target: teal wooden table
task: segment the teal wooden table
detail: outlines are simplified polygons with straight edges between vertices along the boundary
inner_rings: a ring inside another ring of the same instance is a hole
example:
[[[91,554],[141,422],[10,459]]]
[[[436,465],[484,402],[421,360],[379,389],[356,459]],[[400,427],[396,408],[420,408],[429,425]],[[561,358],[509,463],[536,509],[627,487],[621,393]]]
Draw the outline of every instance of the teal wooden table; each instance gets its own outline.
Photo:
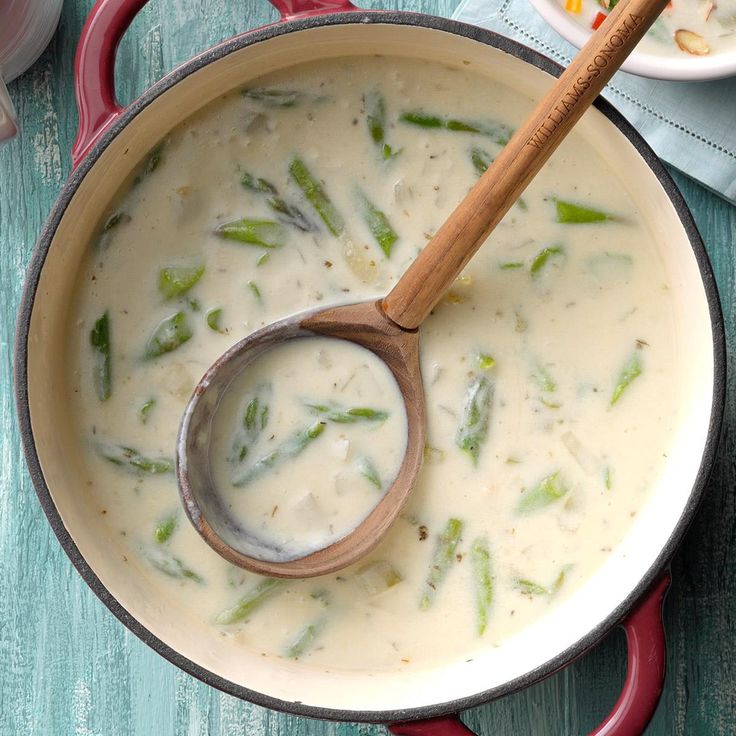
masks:
[[[382,727],[309,721],[272,712],[219,693],[173,667],[129,633],[95,597],[65,557],[39,507],[22,458],[11,388],[12,338],[24,272],[40,227],[70,168],[69,150],[77,127],[72,90],[72,69],[75,44],[92,0],[67,0],[58,33],[37,65],[9,87],[23,125],[23,137],[0,149],[0,735],[105,736],[190,736],[369,735],[384,733]],[[648,733],[652,736],[729,736],[736,733],[736,457],[735,385],[730,374],[725,427],[718,460],[703,507],[673,563],[674,584],[665,609],[669,649],[666,690]],[[594,726],[614,702],[626,668],[623,636],[616,631],[601,646],[561,673],[524,692],[463,714],[467,723],[488,736],[578,736]],[[119,97],[127,101],[175,65],[225,37],[276,19],[276,14],[264,0],[219,1],[153,0],[134,22],[123,43],[118,58]],[[694,213],[716,271],[729,335],[729,356],[734,356],[736,209],[678,173],[674,175]],[[363,6],[415,10],[449,16],[457,0],[372,0]]]

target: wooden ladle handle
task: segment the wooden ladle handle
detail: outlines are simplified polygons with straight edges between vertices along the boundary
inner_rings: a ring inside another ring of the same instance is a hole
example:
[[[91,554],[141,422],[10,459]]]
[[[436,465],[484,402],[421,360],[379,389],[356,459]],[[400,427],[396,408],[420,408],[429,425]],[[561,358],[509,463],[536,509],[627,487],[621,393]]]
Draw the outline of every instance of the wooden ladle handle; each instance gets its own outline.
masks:
[[[668,3],[668,0],[620,0],[610,15],[576,56],[522,127],[518,129],[496,159],[440,228],[383,302],[383,309],[391,320],[405,329],[415,329],[420,325],[491,232],[518,198],[570,130],[594,100]]]

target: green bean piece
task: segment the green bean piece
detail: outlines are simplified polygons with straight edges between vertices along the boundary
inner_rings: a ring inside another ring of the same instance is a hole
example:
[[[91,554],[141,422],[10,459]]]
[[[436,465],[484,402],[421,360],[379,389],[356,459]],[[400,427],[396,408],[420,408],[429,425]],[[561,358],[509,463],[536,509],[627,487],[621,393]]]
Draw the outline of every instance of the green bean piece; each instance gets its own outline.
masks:
[[[158,284],[158,288],[166,301],[182,296],[192,288],[200,279],[205,271],[205,267],[202,265],[193,267],[167,267],[163,268],[159,271]]]
[[[189,340],[193,334],[188,323],[186,313],[178,312],[161,321],[150,336],[145,347],[144,358],[148,359],[157,358],[178,348]]]
[[[148,420],[150,414],[156,403],[156,401],[153,397],[143,403],[138,412],[138,416],[142,424],[146,424]]]
[[[531,513],[547,506],[559,500],[568,493],[569,489],[559,477],[559,470],[541,480],[537,485],[528,490],[523,494],[519,503],[516,509],[518,513],[526,514]]]
[[[558,223],[571,224],[583,224],[601,222],[614,220],[614,217],[604,212],[582,206],[562,200],[555,199],[556,211],[556,220]]]
[[[121,210],[111,215],[105,223],[103,227],[103,233],[108,232],[121,224],[125,224],[131,221],[131,216]]]
[[[557,389],[557,383],[548,370],[541,362],[537,361],[534,365],[532,370],[531,377],[534,382],[541,391],[546,392],[555,392]]]
[[[483,443],[487,440],[490,414],[494,391],[493,383],[484,375],[477,375],[471,379],[466,389],[464,404],[461,418],[456,437],[456,446],[469,455],[474,465],[477,465]]]
[[[538,278],[551,260],[564,258],[565,254],[565,249],[559,245],[554,245],[543,248],[534,258],[530,267],[530,273],[533,278]]]
[[[389,415],[387,412],[367,407],[356,407],[346,408],[332,401],[330,404],[323,404],[307,403],[306,406],[310,412],[332,422],[345,424],[354,423],[361,421],[381,422],[386,420]]]
[[[248,484],[268,470],[283,461],[297,456],[324,432],[325,422],[319,421],[299,431],[270,453],[260,459],[251,467],[244,472],[234,477],[231,483],[236,487],[242,487]]]
[[[481,148],[473,147],[471,150],[471,160],[476,172],[478,176],[482,176],[493,161],[493,156]]]
[[[242,91],[243,96],[249,99],[257,101],[268,107],[276,107],[287,108],[292,107],[301,102],[304,96],[301,92],[294,90],[290,90],[267,88],[254,88]]]
[[[388,160],[399,153],[394,153],[391,147],[385,140],[386,114],[385,98],[376,90],[371,90],[364,95],[364,102],[366,113],[366,120],[370,137],[379,149],[383,160]]]
[[[231,608],[227,609],[216,616],[215,623],[219,625],[229,625],[240,622],[248,617],[274,595],[285,587],[286,580],[271,578],[265,578],[247,592],[243,598]]]
[[[641,375],[643,368],[640,351],[637,348],[631,356],[623,366],[620,372],[610,400],[610,406],[614,406],[619,400],[625,391],[636,378]]]
[[[361,475],[365,478],[379,491],[383,490],[383,486],[377,468],[370,458],[365,457],[358,460],[358,468]]]
[[[120,445],[98,444],[97,449],[101,456],[116,465],[136,474],[165,474],[174,472],[174,461],[167,458],[151,458],[141,455],[138,450]]]
[[[223,331],[221,327],[222,308],[215,308],[207,311],[206,315],[206,322],[209,328],[214,331],[222,333]]]
[[[204,580],[199,574],[184,565],[180,559],[166,554],[163,549],[158,548],[150,551],[146,554],[147,559],[157,570],[170,577],[180,579],[190,580],[198,584],[203,584]]]
[[[269,402],[271,394],[271,384],[264,384],[257,387],[251,395],[246,398],[242,421],[234,436],[230,458],[230,462],[242,463],[246,458],[250,450],[255,444],[268,423],[269,415]]]
[[[478,634],[483,635],[487,628],[490,607],[493,599],[493,580],[491,572],[491,556],[487,539],[483,537],[475,539],[471,546],[471,556],[476,595],[476,603]]]
[[[97,319],[90,333],[90,343],[95,355],[95,363],[94,380],[96,392],[100,401],[105,401],[111,396],[112,388],[110,325],[109,312],[105,311],[103,315]]]
[[[516,588],[526,595],[532,596],[535,595],[546,595],[550,592],[547,589],[531,580],[522,578],[517,578],[514,582]]]
[[[242,186],[247,189],[259,193],[278,194],[277,190],[273,184],[262,178],[257,178],[248,172],[243,172],[240,181]]]
[[[320,217],[331,234],[335,236],[341,235],[345,229],[344,220],[329,198],[320,182],[313,176],[304,162],[298,158],[294,158],[290,164],[289,169],[291,175],[307,199]]]
[[[438,588],[445,578],[451,565],[456,561],[456,549],[460,539],[463,527],[463,522],[454,518],[450,518],[441,534],[438,538],[420,602],[420,610],[428,610],[433,602]]]
[[[245,244],[258,246],[270,249],[281,247],[285,244],[286,233],[282,224],[272,220],[241,218],[241,219],[222,224],[215,228],[215,234],[221,238]]]
[[[379,209],[366,197],[364,193],[359,191],[358,195],[362,205],[362,210],[363,218],[376,242],[387,257],[391,256],[392,248],[398,239],[398,235],[393,228],[384,212]]]
[[[304,626],[294,640],[286,650],[286,656],[292,659],[296,659],[302,656],[306,651],[312,647],[315,640],[323,629],[325,622],[324,616],[314,622]]]
[[[479,134],[491,138],[498,144],[502,146],[509,142],[512,132],[508,126],[494,121],[480,123],[460,120],[425,113],[421,111],[408,111],[401,114],[399,118],[402,122],[420,127],[432,129],[442,129],[455,132],[465,132]]]
[[[175,531],[177,524],[177,515],[173,513],[160,521],[155,528],[154,535],[155,541],[160,544],[163,544],[168,541]]]

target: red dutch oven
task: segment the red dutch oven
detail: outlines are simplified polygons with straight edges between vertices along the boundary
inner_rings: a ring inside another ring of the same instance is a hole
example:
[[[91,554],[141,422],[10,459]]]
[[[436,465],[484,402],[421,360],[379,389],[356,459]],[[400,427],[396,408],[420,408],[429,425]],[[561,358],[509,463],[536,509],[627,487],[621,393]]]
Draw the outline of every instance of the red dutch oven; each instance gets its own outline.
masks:
[[[16,396],[26,457],[41,504],[65,551],[94,592],[129,629],[170,661],[201,680],[228,693],[268,707],[309,717],[386,723],[393,734],[459,736],[470,733],[456,713],[517,690],[550,675],[583,654],[617,624],[625,628],[628,650],[628,670],[624,687],[612,711],[591,736],[635,736],[646,728],[662,691],[665,672],[665,642],[660,609],[670,580],[666,567],[698,506],[716,450],[725,394],[725,353],[723,324],[714,279],[703,245],[684,201],[655,155],[625,120],[603,100],[585,116],[606,135],[611,151],[642,193],[642,205],[666,232],[674,277],[683,294],[682,329],[692,335],[694,362],[689,371],[693,393],[686,412],[682,463],[676,468],[678,480],[665,499],[653,498],[622,559],[613,565],[605,588],[575,600],[561,614],[571,621],[566,634],[550,642],[545,630],[516,655],[508,669],[477,664],[428,672],[405,683],[387,676],[384,684],[355,679],[343,703],[330,694],[338,686],[325,680],[312,685],[306,674],[286,687],[268,669],[233,672],[214,651],[159,617],[106,552],[106,533],[80,498],[79,477],[70,456],[74,433],[62,431],[66,421],[61,363],[63,326],[85,244],[123,181],[151,146],[188,115],[225,92],[267,72],[314,59],[378,52],[461,63],[495,71],[511,84],[526,85],[531,96],[541,93],[561,68],[533,50],[484,29],[426,15],[359,10],[346,0],[271,0],[282,15],[279,22],[233,38],[181,65],[124,109],[115,99],[113,74],[116,46],[145,0],[98,0],[84,27],[77,54],[75,76],[80,128],[72,150],[74,169],[46,223],[30,266],[18,321],[16,344]]]

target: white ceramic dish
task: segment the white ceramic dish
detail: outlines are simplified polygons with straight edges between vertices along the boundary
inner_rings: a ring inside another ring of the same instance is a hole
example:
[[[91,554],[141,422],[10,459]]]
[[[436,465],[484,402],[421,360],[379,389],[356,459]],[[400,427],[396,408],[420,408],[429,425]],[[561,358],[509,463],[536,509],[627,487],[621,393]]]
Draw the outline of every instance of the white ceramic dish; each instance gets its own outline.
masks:
[[[623,71],[648,78],[677,81],[700,81],[720,79],[736,75],[736,47],[732,51],[708,56],[684,56],[680,58],[664,54],[660,55],[634,51],[621,67]],[[592,32],[580,24],[555,0],[529,0],[531,4],[550,26],[574,46],[580,48],[586,43]]]

